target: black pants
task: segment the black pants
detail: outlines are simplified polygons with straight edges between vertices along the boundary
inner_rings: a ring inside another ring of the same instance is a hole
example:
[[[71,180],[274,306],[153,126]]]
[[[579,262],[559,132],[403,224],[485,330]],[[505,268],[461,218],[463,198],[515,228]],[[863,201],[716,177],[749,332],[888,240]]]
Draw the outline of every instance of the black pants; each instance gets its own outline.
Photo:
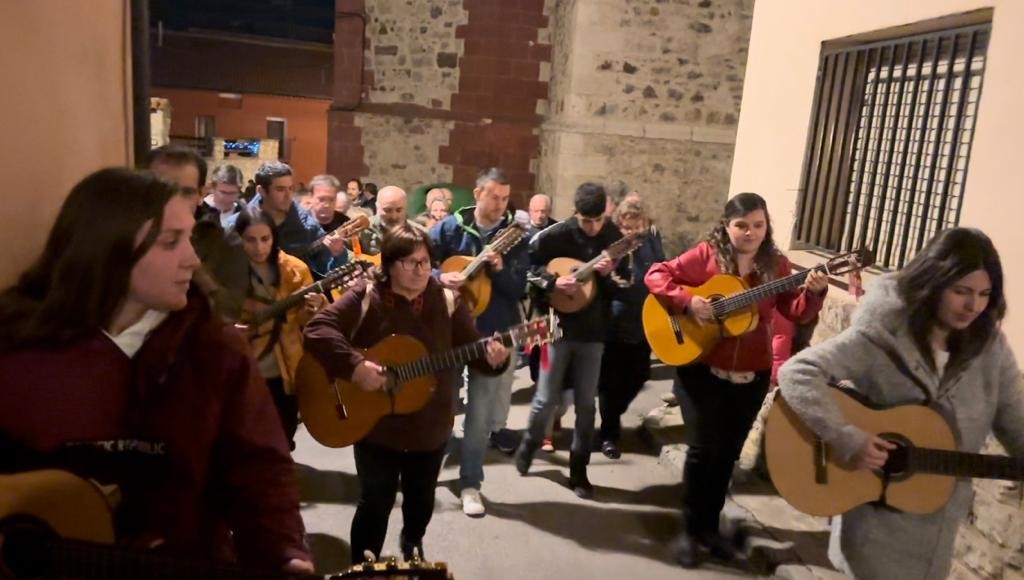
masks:
[[[602,360],[598,390],[601,421],[600,434],[602,441],[618,442],[621,435],[621,417],[650,377],[650,347],[646,342],[640,343],[606,342]]]
[[[694,535],[718,531],[720,513],[724,505],[734,464],[739,457],[745,440],[768,391],[770,379],[770,371],[758,372],[753,383],[735,384],[712,375],[707,365],[694,365],[677,368],[680,383],[675,390],[684,419],[688,448],[684,469],[683,516],[686,531]]]
[[[280,418],[290,449],[294,450],[295,446],[294,439],[298,424],[298,406],[297,397],[287,394],[284,388],[283,379],[279,377],[264,379],[268,386],[276,409]]]
[[[364,551],[369,550],[379,558],[385,540],[389,519],[400,484],[403,497],[402,509],[403,517],[402,543],[420,547],[427,527],[432,517],[435,499],[435,490],[444,455],[445,447],[429,452],[403,452],[366,443],[357,443],[354,447],[354,456],[361,490],[360,497],[351,527],[352,563],[362,563]]]

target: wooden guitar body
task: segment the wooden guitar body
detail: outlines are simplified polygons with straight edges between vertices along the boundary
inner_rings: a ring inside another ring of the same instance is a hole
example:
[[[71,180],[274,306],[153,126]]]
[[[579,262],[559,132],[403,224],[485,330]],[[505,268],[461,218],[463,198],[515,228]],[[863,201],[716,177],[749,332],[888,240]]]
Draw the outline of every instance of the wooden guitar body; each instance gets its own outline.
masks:
[[[313,438],[324,446],[336,448],[351,445],[366,436],[383,416],[394,414],[411,414],[423,408],[432,396],[436,385],[434,375],[425,375],[400,384],[389,385],[390,388],[369,392],[348,381],[330,379],[317,360],[307,353],[297,367],[295,381],[300,413],[307,429]],[[394,335],[381,341],[365,352],[366,358],[385,367],[409,363],[427,355],[427,349],[417,340],[407,336]]]
[[[0,523],[13,516],[27,515],[44,524],[62,538],[112,544],[115,538],[111,508],[106,497],[99,487],[68,472],[50,469],[9,475],[0,475]],[[4,526],[0,524],[0,537],[4,532]]]
[[[468,278],[463,286],[459,288],[460,294],[469,307],[474,318],[479,317],[488,307],[491,297],[492,286],[490,279],[483,270]],[[462,272],[475,258],[468,256],[451,256],[441,264],[441,273],[456,272]]]
[[[722,336],[739,336],[756,328],[759,318],[756,304],[734,311],[716,323],[701,323],[689,314],[670,313],[657,297],[649,295],[645,301],[642,314],[645,335],[655,355],[665,364],[679,366],[695,362],[712,349]],[[747,283],[737,276],[721,274],[714,276],[699,287],[685,287],[690,294],[713,301],[748,290]]]
[[[559,313],[572,313],[583,309],[593,301],[596,293],[595,280],[592,277],[579,282],[579,290],[573,294],[566,293],[554,287],[549,294],[550,305]],[[559,257],[551,260],[546,267],[548,272],[556,277],[571,275],[585,263],[575,259],[564,257]]]
[[[830,449],[808,428],[782,397],[777,397],[766,421],[766,459],[771,478],[780,495],[797,510],[816,516],[829,516],[841,514],[862,504],[879,500],[885,487],[885,504],[909,513],[927,514],[942,508],[951,496],[956,484],[956,477],[916,472],[891,475],[887,486],[883,486],[883,477],[877,472],[849,468],[835,462]],[[942,416],[930,408],[917,405],[903,405],[884,410],[872,410],[837,389],[829,389],[846,420],[871,434],[908,442],[915,447],[952,451],[956,449],[954,434]]]

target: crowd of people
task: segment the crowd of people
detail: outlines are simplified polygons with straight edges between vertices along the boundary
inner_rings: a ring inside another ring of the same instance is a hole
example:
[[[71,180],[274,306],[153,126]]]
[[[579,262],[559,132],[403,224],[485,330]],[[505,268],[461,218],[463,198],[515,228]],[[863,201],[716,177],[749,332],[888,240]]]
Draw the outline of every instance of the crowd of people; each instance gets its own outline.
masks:
[[[489,445],[513,454],[518,473],[528,474],[537,451],[552,448],[552,427],[571,404],[575,418],[566,483],[580,499],[595,496],[587,468],[594,450],[613,460],[621,458],[622,416],[650,376],[651,354],[641,323],[641,310],[648,295],[706,325],[719,322],[712,301],[691,291],[718,274],[733,274],[754,288],[789,276],[793,268],[774,241],[766,200],[751,192],[731,197],[705,240],[669,260],[642,196],[619,183],[578,185],[566,220],[554,221],[550,196],[529,197],[527,223],[512,210],[512,186],[501,168],[485,168],[472,186],[473,204],[455,208],[450,188],[426,191],[423,214],[410,217],[404,189],[318,174],[299,188],[288,164],[265,162],[245,188],[241,170],[226,164],[207,175],[207,164],[193,151],[166,146],[150,153],[145,171],[111,168],[87,176],[69,192],[39,257],[0,298],[0,454],[5,472],[53,464],[118,483],[125,496],[118,523],[122,539],[155,538],[168,554],[238,561],[248,566],[302,573],[314,570],[299,511],[299,494],[289,453],[300,421],[295,393],[298,361],[307,352],[332,376],[370,392],[386,388],[387,371],[364,351],[393,333],[415,337],[433,353],[485,340],[483,356],[466,367],[437,371],[437,386],[422,410],[383,417],[353,448],[361,491],[350,531],[353,559],[380,556],[396,494],[403,493],[400,548],[405,558],[425,557],[424,540],[433,511],[435,488],[453,433],[460,387],[466,387],[458,493],[466,516],[486,514],[484,458]],[[1019,370],[998,324],[1006,309],[1000,260],[989,239],[976,229],[943,230],[904,270],[879,278],[848,331],[783,363],[793,331],[814,323],[829,287],[826,274],[812,270],[803,285],[757,302],[759,324],[742,335],[723,338],[696,363],[677,367],[674,392],[688,429],[681,530],[669,548],[682,567],[699,566],[705,552],[724,560],[739,558],[736,542],[721,531],[721,514],[735,463],[766,395],[776,382],[799,415],[854,468],[879,469],[893,445],[846,422],[826,394],[829,381],[845,378],[875,404],[931,403],[956,416],[964,450],[977,450],[991,430],[1017,455],[1024,453],[1024,399]],[[948,573],[956,527],[966,517],[969,487],[961,483],[953,502],[936,514],[916,517],[869,503],[836,520],[833,560],[845,571],[864,578],[891,577],[896,569],[920,578]],[[583,291],[581,280],[547,270],[555,257],[595,263],[594,299],[576,311],[559,313],[560,340],[530,352],[514,353],[494,335],[551,309],[552,292],[573,296]],[[478,256],[503,230],[524,227],[523,240],[484,261],[492,289],[488,306],[475,318],[460,291],[470,282],[461,272],[440,272],[439,263],[452,256]],[[356,259],[376,263],[369,277],[337,296],[315,292],[270,324],[250,324],[265,309]],[[522,438],[507,426],[515,370],[529,363],[536,387]],[[624,236],[638,237],[638,248],[618,260],[604,252]],[[339,229],[360,213],[371,219],[358,236],[342,236]],[[911,532],[918,542],[898,541]]]

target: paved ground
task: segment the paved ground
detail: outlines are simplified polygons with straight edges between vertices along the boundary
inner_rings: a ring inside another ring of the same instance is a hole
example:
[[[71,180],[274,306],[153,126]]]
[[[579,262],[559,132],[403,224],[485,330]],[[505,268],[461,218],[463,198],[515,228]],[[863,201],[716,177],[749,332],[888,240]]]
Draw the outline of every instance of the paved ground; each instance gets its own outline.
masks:
[[[767,574],[764,562],[795,561],[794,544],[809,546],[810,561],[819,556],[822,534],[819,522],[792,525],[792,510],[757,486],[727,506],[727,513],[738,519],[754,520],[757,511],[774,512],[778,527],[750,524],[758,549],[751,562],[729,568],[711,563],[689,572],[674,565],[666,547],[677,528],[680,491],[679,450],[673,443],[680,429],[671,425],[637,432],[643,415],[664,406],[658,397],[672,388],[663,371],[661,380],[650,381],[627,414],[623,458],[614,462],[595,452],[589,475],[596,488],[596,500],[577,499],[565,485],[568,473],[567,431],[555,445],[560,449],[553,454],[540,452],[527,478],[520,478],[510,458],[494,450],[488,452],[483,490],[488,512],[481,520],[464,516],[458,497],[458,440],[441,472],[434,515],[423,546],[429,559],[447,563],[457,579],[495,579],[640,578],[648,580],[687,578],[732,578]],[[300,428],[296,453],[303,496],[302,511],[319,572],[339,571],[349,565],[348,535],[358,491],[351,449],[332,450],[319,446]],[[523,428],[533,387],[524,369],[517,373],[509,428]],[[402,513],[396,508],[392,514],[385,550],[396,552]],[[754,497],[755,510],[742,498]],[[654,441],[668,444],[660,453]],[[757,497],[770,497],[766,504]],[[797,566],[798,576],[806,570]]]

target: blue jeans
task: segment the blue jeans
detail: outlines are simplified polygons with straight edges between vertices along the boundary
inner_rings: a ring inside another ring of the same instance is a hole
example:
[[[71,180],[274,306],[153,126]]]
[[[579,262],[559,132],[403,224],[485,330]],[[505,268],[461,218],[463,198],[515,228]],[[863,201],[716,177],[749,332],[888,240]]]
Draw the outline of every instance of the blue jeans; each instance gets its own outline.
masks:
[[[524,438],[524,447],[535,449],[539,447],[545,436],[545,429],[552,414],[562,401],[562,388],[565,375],[571,364],[576,418],[571,453],[589,457],[591,449],[595,420],[595,403],[604,343],[561,340],[549,345],[549,368],[540,372],[536,393],[532,402],[527,431]]]
[[[460,481],[462,489],[471,488],[480,489],[484,477],[483,463],[487,448],[490,433],[504,427],[507,418],[515,369],[515,365],[511,360],[507,370],[499,376],[490,376],[470,367],[468,371],[467,398],[463,428],[462,452],[460,470]]]

